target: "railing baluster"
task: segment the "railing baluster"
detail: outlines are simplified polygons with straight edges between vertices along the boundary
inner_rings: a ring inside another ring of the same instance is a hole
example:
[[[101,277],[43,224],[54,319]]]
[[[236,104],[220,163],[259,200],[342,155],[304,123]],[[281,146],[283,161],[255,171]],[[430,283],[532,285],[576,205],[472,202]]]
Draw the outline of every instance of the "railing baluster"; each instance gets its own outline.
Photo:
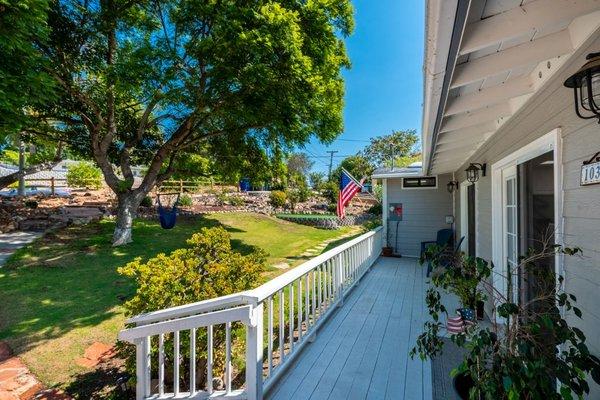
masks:
[[[213,393],[213,326],[209,325],[207,328],[207,385],[206,383],[208,395]]]
[[[174,357],[174,372],[173,370],[174,376],[173,375],[174,394],[175,396],[179,395],[180,389],[180,359],[180,332],[175,330],[174,335],[174,341],[173,345],[174,347],[173,351]]]
[[[284,331],[285,327],[284,310],[284,306],[285,298],[283,290],[279,290],[279,344],[280,360],[279,364],[281,365],[285,359],[284,342]]]
[[[310,272],[305,275],[305,297],[304,318],[306,329],[307,333],[308,332],[310,321],[310,313],[311,315],[309,303],[310,299],[310,283],[309,276]]]
[[[268,376],[270,377],[272,373],[273,363],[273,302],[273,296],[271,296],[267,299],[268,309],[268,367]]]
[[[302,342],[302,318],[303,314],[302,305],[302,299],[303,295],[302,290],[302,279],[301,277],[297,280],[298,292],[298,342]]]
[[[196,328],[192,328],[190,331],[190,394],[193,396],[196,392]]]
[[[316,322],[316,317],[317,313],[316,308],[316,277],[317,273],[315,269],[312,272],[312,297],[311,295],[312,303],[312,321],[313,327]]]
[[[146,396],[151,396],[151,337],[144,337],[144,374],[145,376],[144,381],[145,389],[144,391]]]
[[[323,308],[322,285],[323,287],[323,264],[321,264],[318,268],[317,273],[318,271],[318,293],[319,313],[319,318],[321,317]]]
[[[164,395],[164,363],[165,359],[164,354],[164,335],[162,332],[159,336],[159,344],[158,367],[158,390],[159,396]]]
[[[289,353],[293,352],[294,340],[294,287],[293,282],[288,285],[289,295]]]
[[[226,357],[225,372],[226,390],[226,394],[230,394],[232,389],[232,381],[231,348],[231,322],[228,322],[225,324],[226,328]]]

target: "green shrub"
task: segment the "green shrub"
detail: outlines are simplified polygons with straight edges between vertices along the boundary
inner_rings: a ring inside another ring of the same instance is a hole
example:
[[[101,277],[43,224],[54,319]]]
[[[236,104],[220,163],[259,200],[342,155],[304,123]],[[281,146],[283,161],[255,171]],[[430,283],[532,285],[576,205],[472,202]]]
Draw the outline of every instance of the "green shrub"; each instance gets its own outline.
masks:
[[[333,204],[328,204],[327,208],[328,212],[335,213],[337,212],[337,203],[331,203]]]
[[[38,202],[34,200],[26,200],[24,203],[25,207],[32,209],[34,209],[38,208]]]
[[[145,207],[151,207],[153,206],[153,202],[152,198],[148,195],[146,196],[145,196],[140,204],[140,206]]]
[[[221,227],[202,229],[187,241],[188,247],[173,251],[169,255],[162,253],[144,263],[140,257],[117,270],[120,274],[132,278],[138,286],[132,298],[124,303],[126,314],[130,316],[231,294],[256,287],[266,266],[266,254],[261,249],[254,249],[246,256],[232,250],[230,233]],[[223,371],[222,355],[224,351],[224,330],[216,327],[214,332],[215,356],[215,376],[219,376]],[[119,354],[125,358],[128,370],[135,374],[135,347],[119,342]],[[206,361],[206,329],[197,329],[197,356],[199,362]],[[189,365],[189,331],[183,331],[181,335],[181,365]],[[165,338],[165,365],[173,365],[173,337],[169,333]],[[235,323],[233,327],[234,352],[239,348],[244,328]],[[151,345],[152,357],[156,357],[158,350],[157,340],[152,340]],[[152,363],[153,373],[156,373],[156,363]]]
[[[381,215],[382,213],[382,205],[381,203],[377,203],[373,205],[367,210],[368,213],[377,215]]]
[[[230,205],[235,206],[242,206],[246,203],[245,202],[244,198],[238,195],[230,195],[227,200]]]
[[[67,174],[67,182],[70,187],[82,187],[94,189],[99,189],[102,185],[102,174],[99,168],[88,162],[80,162],[69,167]]]
[[[287,197],[286,193],[282,191],[276,190],[277,191],[272,191],[270,194],[270,203],[273,207],[277,208],[281,208],[285,206],[287,201]]]
[[[182,194],[179,199],[179,204],[180,206],[189,207],[193,205],[193,200],[191,196],[187,194]]]
[[[339,191],[339,183],[336,181],[328,181],[324,186],[323,192],[322,193],[323,197],[325,197],[329,204],[337,204],[338,197]]]
[[[362,225],[363,230],[366,232],[373,230],[378,227],[382,225],[382,220],[379,218],[375,218],[377,219],[373,219],[365,221]]]
[[[288,189],[285,193],[287,198],[287,202],[292,212],[295,211],[296,205],[301,201],[300,198],[300,190],[298,189]]]

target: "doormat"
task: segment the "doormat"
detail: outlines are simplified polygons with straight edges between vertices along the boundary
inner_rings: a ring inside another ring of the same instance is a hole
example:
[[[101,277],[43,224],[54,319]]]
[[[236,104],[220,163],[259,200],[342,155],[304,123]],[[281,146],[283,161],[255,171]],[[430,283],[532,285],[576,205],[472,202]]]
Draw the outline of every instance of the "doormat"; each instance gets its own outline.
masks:
[[[467,352],[466,350],[457,346],[448,338],[441,338],[444,343],[442,354],[432,359],[432,386],[433,400],[461,400],[454,388],[453,383],[453,379],[450,375],[451,371],[459,365],[462,361]]]

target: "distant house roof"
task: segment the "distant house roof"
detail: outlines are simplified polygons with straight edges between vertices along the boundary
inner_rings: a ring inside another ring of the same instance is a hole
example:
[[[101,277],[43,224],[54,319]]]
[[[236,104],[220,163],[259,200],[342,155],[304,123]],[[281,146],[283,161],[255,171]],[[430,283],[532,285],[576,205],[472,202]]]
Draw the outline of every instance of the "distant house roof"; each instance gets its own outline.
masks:
[[[372,175],[372,179],[393,178],[421,176],[423,176],[422,162],[415,162],[406,167],[397,167],[393,168],[385,167],[379,168],[374,171]]]

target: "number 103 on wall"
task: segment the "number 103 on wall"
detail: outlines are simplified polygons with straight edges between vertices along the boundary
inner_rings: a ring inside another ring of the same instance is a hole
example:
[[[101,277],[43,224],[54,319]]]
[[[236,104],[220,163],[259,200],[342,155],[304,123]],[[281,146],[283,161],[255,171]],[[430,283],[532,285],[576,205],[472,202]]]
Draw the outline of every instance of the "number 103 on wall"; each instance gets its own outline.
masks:
[[[581,173],[581,180],[580,185],[587,185],[596,184],[600,183],[600,162],[597,162],[588,164],[582,166]]]

